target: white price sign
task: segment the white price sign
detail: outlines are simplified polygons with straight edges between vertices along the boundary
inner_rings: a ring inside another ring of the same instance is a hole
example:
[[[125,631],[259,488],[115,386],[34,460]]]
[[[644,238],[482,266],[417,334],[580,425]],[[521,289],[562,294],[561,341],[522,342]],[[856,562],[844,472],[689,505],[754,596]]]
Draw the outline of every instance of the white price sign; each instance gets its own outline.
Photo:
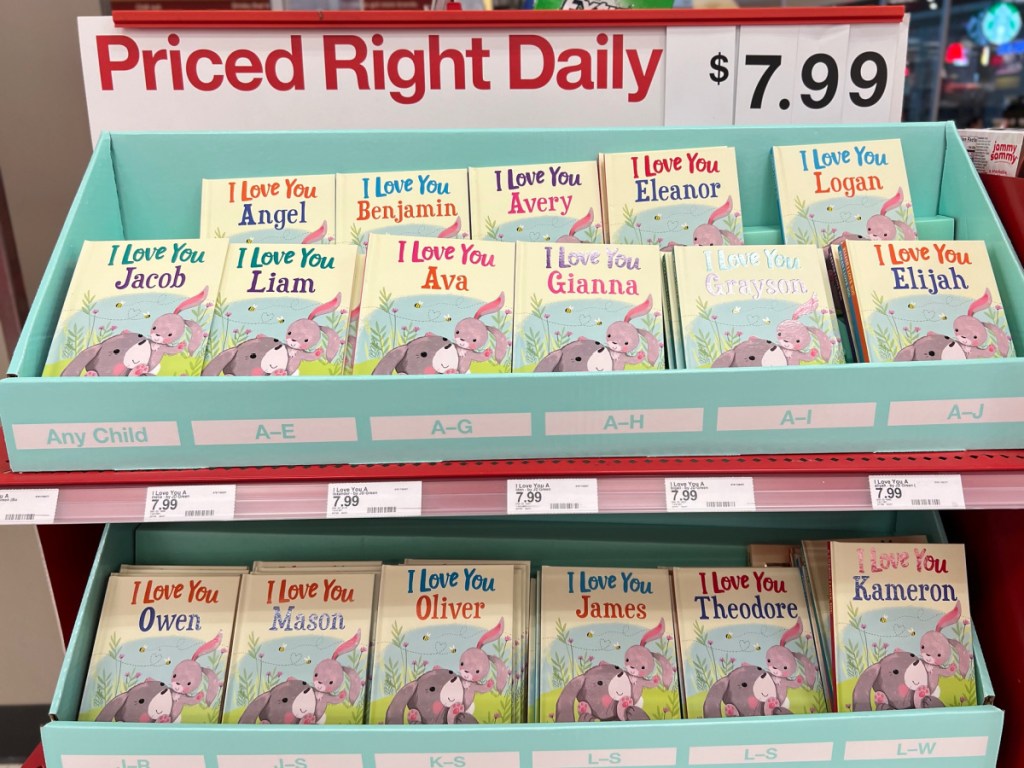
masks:
[[[756,511],[753,481],[751,477],[708,477],[704,478],[665,478],[666,510],[671,511],[695,512],[708,511]]]
[[[58,489],[12,489],[10,490],[0,490],[0,524],[30,524],[53,523],[55,519],[56,509],[59,493]]]
[[[422,481],[408,481],[389,483],[382,482],[368,483],[333,483],[328,487],[327,518],[409,517],[420,516],[422,512]]]
[[[595,513],[599,511],[597,483],[595,479],[569,478],[571,479],[537,479],[509,480],[507,484],[507,514],[526,514]]]
[[[144,518],[145,522],[199,520],[230,520],[234,518],[236,485],[205,485],[203,486],[165,486],[148,488]]]
[[[965,504],[961,476],[956,474],[946,475],[872,475],[868,477],[871,494],[872,508],[877,510],[930,508],[935,509],[965,509]]]

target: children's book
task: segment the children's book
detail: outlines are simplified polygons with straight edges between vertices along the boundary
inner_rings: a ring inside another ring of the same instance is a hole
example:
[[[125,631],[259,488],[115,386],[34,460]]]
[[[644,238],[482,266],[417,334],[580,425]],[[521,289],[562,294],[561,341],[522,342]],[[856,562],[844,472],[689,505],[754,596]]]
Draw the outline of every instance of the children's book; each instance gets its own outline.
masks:
[[[319,175],[283,176],[248,179],[204,179],[202,185],[200,237],[209,238],[228,238],[231,242],[298,245],[327,244],[336,242],[335,176],[331,174]]]
[[[664,345],[661,254],[655,247],[594,244],[520,243],[516,245],[515,335],[513,346],[515,372],[609,371],[664,369]]]
[[[673,640],[673,612],[671,574],[667,569],[571,568],[545,566],[540,573],[540,625],[537,636],[539,658],[538,719],[541,723],[609,721],[669,720],[681,718],[675,644]]]
[[[306,375],[341,375],[344,368],[344,350],[348,339],[349,307],[356,257],[356,247],[347,245],[276,245],[233,243],[228,247],[228,255],[214,311],[203,375],[265,376]]]
[[[372,234],[369,239],[354,367],[355,374],[387,375],[392,374],[500,373],[511,370],[511,297],[506,294],[514,282],[515,244],[479,241]]]
[[[473,168],[469,169],[473,238],[489,240],[573,243],[599,243],[605,241],[601,213],[601,190],[596,161]]]
[[[799,569],[784,566],[779,568],[674,568],[675,593],[687,718],[712,718],[821,713],[829,710],[822,683]]]
[[[851,331],[863,362],[888,362],[955,360],[1008,357],[1015,355],[997,284],[984,241],[938,241],[872,242],[846,241],[838,251],[844,295],[851,320]]]
[[[774,169],[777,183],[784,241],[788,244],[807,244],[822,248],[846,240],[916,240],[916,224],[900,139],[888,139],[811,145],[777,146],[773,148]]]
[[[675,261],[686,368],[718,368],[839,364],[845,361],[822,252],[814,246],[733,246],[676,248]]]
[[[521,712],[514,706],[509,685],[513,660],[510,629],[516,613],[515,599],[515,570],[513,565],[455,565],[436,564],[383,566],[377,612],[368,724],[456,724],[521,722]]]
[[[241,575],[153,573],[109,576],[78,719],[85,721],[148,723],[216,723],[220,721],[223,689],[231,642]]]
[[[897,709],[901,710],[973,705],[978,703],[964,546],[956,544],[923,544],[832,542],[830,548],[832,582],[832,600],[837,708],[839,712]]]
[[[731,146],[605,154],[601,156],[603,192],[607,214],[608,243],[649,244],[666,250],[678,245],[712,246],[743,243],[740,195],[735,152]]]
[[[364,723],[367,667],[377,576],[372,572],[300,571],[288,573],[258,574],[243,576],[223,719],[224,723],[271,724],[359,724]]]
[[[227,246],[225,241],[192,239],[186,240],[86,241],[81,249],[52,341],[42,376],[167,376],[200,375],[213,316],[215,294],[223,271]]]

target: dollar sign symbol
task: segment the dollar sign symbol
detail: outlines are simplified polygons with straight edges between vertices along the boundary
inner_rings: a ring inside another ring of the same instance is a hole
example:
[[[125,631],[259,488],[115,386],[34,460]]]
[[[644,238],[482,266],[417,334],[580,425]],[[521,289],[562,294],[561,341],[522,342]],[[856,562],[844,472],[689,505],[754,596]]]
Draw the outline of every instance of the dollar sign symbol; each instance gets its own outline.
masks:
[[[729,71],[727,67],[728,59],[723,53],[719,52],[711,58],[710,64],[712,71],[708,74],[713,83],[720,84],[729,78]]]

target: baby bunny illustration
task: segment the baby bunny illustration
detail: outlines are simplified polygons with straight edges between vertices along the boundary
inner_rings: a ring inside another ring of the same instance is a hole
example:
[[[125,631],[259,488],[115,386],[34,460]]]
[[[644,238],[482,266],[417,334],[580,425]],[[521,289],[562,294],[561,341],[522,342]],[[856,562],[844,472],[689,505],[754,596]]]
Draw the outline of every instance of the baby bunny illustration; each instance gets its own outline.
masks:
[[[141,334],[126,330],[84,350],[68,363],[61,373],[61,377],[79,377],[84,372],[85,376],[128,376],[143,375],[148,372],[153,343]]]
[[[660,619],[658,625],[643,635],[639,643],[626,650],[624,667],[631,681],[631,697],[635,706],[643,708],[643,689],[657,686],[660,681],[672,679],[676,671],[669,659],[660,653],[652,652],[646,648],[646,643],[659,639],[664,635],[665,625],[664,619]],[[660,673],[649,676],[654,672],[656,663]]]
[[[559,237],[555,242],[562,243],[578,243],[583,242],[576,237],[577,233],[588,228],[593,223],[594,217],[594,213],[591,207],[587,214],[575,222],[571,227],[568,234]]]
[[[783,707],[789,707],[788,689],[800,687],[805,684],[813,688],[816,676],[816,671],[812,661],[802,653],[790,651],[786,645],[803,634],[802,622],[799,617],[795,625],[783,633],[778,645],[769,648],[766,655],[766,667],[774,682]],[[797,674],[798,663],[802,674]]]
[[[928,676],[926,695],[939,696],[939,678],[955,675],[958,671],[964,676],[968,675],[973,662],[972,653],[956,639],[949,639],[941,631],[947,627],[954,626],[961,617],[961,604],[958,600],[954,608],[938,620],[934,630],[926,632],[921,638],[920,647],[920,657],[926,668]],[[958,661],[953,661],[952,650],[956,651]]]
[[[203,699],[203,695],[199,690],[202,679],[206,677],[205,702],[209,707],[216,698],[223,684],[214,670],[200,665],[198,659],[219,647],[222,639],[222,632],[218,632],[216,637],[200,646],[194,653],[190,659],[179,662],[173,670],[171,688],[173,701],[171,716],[172,722],[179,722],[183,707],[200,703]]]
[[[932,331],[900,350],[894,357],[894,361],[973,359],[993,357],[997,350],[1002,357],[1009,355],[1010,339],[997,325],[981,321],[974,317],[974,313],[988,308],[992,303],[991,293],[987,288],[984,295],[970,304],[966,315],[961,315],[954,320],[953,337],[943,336]],[[990,332],[996,343],[986,345]]]
[[[883,203],[879,213],[871,216],[868,220],[866,227],[868,238],[872,240],[896,240],[898,231],[900,239],[913,240],[917,238],[917,233],[913,228],[902,222],[892,220],[888,217],[888,213],[902,204],[904,198],[901,186],[894,196]]]
[[[816,338],[820,349],[821,359],[827,362],[832,358],[833,344],[830,338],[822,331],[816,327],[809,327],[798,321],[801,316],[813,312],[817,307],[817,297],[812,293],[812,297],[794,312],[791,319],[782,321],[777,328],[777,343],[782,348],[788,365],[797,365],[801,362],[814,360],[819,354],[819,350],[812,348],[807,352],[803,351],[810,343],[812,333]]]
[[[187,327],[191,331],[188,346],[189,354],[194,354],[201,345],[206,335],[200,325],[194,321],[182,318],[179,314],[184,310],[194,307],[205,301],[208,293],[208,287],[204,287],[200,293],[184,301],[176,307],[172,313],[162,315],[154,321],[150,330],[151,352],[146,373],[154,376],[159,372],[161,359],[166,355],[176,355],[185,348],[185,344],[180,341]]]
[[[504,292],[501,292],[498,298],[481,306],[471,318],[465,318],[459,321],[454,330],[454,341],[458,348],[459,361],[457,372],[461,374],[468,373],[472,362],[487,360],[491,355],[491,350],[477,351],[486,344],[490,334],[495,340],[495,362],[502,363],[508,348],[508,339],[498,328],[484,324],[480,318],[500,310],[504,303]]]
[[[327,232],[327,223],[325,219],[321,226],[317,229],[304,237],[301,242],[303,244],[309,244],[321,242],[324,238]]]
[[[323,724],[326,720],[326,710],[328,705],[343,701],[345,697],[338,692],[344,680],[348,680],[347,698],[352,705],[358,700],[363,682],[356,670],[337,661],[339,656],[349,652],[360,643],[361,632],[357,630],[354,636],[337,647],[330,658],[321,660],[315,668],[313,679],[313,687],[316,699],[315,720],[316,724]]]
[[[461,218],[458,215],[454,223],[448,227],[441,230],[437,236],[440,238],[457,238],[460,236],[461,228]]]
[[[509,670],[500,657],[486,654],[483,650],[483,646],[498,639],[504,631],[504,621],[502,617],[496,626],[484,633],[475,648],[466,649],[461,655],[458,673],[463,685],[463,704],[467,713],[472,714],[474,709],[474,698],[476,693],[488,691],[495,687],[499,693],[504,691],[509,679]],[[480,682],[489,676],[492,664],[495,671],[495,679],[484,684]]]
[[[707,223],[695,227],[693,238],[693,246],[719,246],[725,244],[738,245],[742,244],[742,240],[732,233],[718,228],[714,222],[726,217],[732,212],[732,200],[730,195],[724,204],[712,212]]]
[[[652,296],[650,294],[641,304],[627,311],[623,321],[616,321],[609,326],[606,336],[606,346],[610,350],[613,364],[612,370],[619,371],[624,370],[627,363],[642,362],[645,356],[643,350],[639,351],[639,340],[641,336],[645,339],[647,347],[647,358],[652,365],[658,360],[661,345],[652,333],[644,329],[638,329],[631,324],[632,319],[648,314],[653,306]]]
[[[334,329],[328,326],[322,326],[314,322],[315,318],[332,312],[339,308],[341,303],[341,296],[339,292],[333,299],[313,309],[307,318],[293,321],[286,332],[285,344],[288,348],[289,360],[287,370],[288,375],[296,375],[302,362],[318,359],[323,352],[318,348],[322,335],[327,337],[327,344],[325,358],[327,362],[333,361],[341,347],[342,340]],[[313,347],[317,347],[315,351],[308,351]]]

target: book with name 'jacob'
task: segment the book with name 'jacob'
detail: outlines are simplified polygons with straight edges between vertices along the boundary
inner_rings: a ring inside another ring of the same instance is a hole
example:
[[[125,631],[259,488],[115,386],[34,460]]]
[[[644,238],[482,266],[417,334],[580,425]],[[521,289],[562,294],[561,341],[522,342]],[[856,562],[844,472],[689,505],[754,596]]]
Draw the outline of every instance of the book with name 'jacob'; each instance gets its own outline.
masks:
[[[336,241],[335,178],[334,174],[227,179],[204,179],[202,184],[200,236],[206,238],[226,238],[232,242],[274,244],[329,244]]]
[[[975,705],[978,700],[974,666],[973,639],[964,545],[846,542],[831,542],[832,604],[837,712],[903,710]]]
[[[227,245],[224,240],[180,240],[84,242],[57,324],[42,376],[72,377],[87,376],[167,376],[200,375],[213,316],[215,298],[224,265]]]
[[[216,723],[220,721],[222,692],[232,638],[240,575],[188,574],[184,570],[109,576],[78,717],[81,721],[147,723]]]

